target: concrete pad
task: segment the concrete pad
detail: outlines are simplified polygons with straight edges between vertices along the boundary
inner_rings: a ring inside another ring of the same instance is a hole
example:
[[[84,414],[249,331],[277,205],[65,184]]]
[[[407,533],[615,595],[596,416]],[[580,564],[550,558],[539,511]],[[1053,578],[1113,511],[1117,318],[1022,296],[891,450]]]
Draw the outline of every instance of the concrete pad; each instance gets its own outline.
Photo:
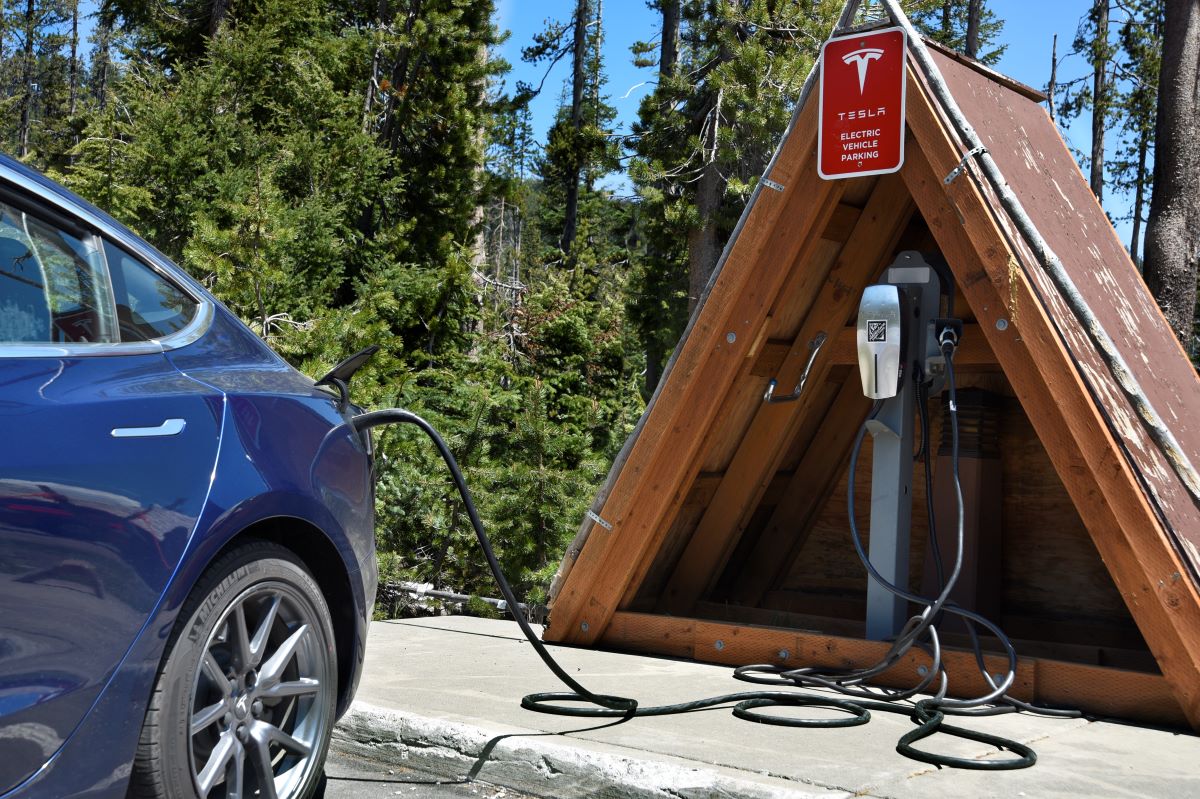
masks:
[[[1039,765],[1022,771],[994,772],[936,769],[895,753],[896,741],[913,727],[907,716],[876,712],[868,725],[833,729],[799,729],[747,722],[733,717],[728,707],[605,725],[522,710],[519,699],[526,693],[563,690],[512,622],[456,617],[372,623],[366,668],[353,710],[338,734],[396,756],[428,759],[450,776],[468,772],[494,783],[553,796],[811,796],[1020,795],[1034,796],[1123,795],[1128,791],[1159,796],[1200,795],[1200,738],[1137,727],[1017,714],[979,719],[951,719],[951,723],[1030,743],[1039,754]],[[550,650],[570,674],[593,691],[636,697],[643,707],[766,688],[734,680],[731,668],[667,659],[553,646]],[[936,735],[918,744],[931,751],[987,759],[1003,755],[984,744]],[[773,712],[812,717],[835,716],[835,711],[807,708]]]

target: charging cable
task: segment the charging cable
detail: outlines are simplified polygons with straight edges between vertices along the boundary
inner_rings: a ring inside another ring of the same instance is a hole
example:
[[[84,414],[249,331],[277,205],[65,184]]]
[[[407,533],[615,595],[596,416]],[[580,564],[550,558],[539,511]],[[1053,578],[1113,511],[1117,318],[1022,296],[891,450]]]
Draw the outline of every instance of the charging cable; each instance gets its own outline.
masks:
[[[957,548],[953,570],[932,600],[891,584],[877,572],[864,551],[854,516],[854,474],[866,427],[861,427],[851,454],[849,488],[850,528],[855,547],[870,576],[891,592],[925,608],[909,621],[881,660],[869,668],[840,672],[823,672],[813,668],[789,669],[773,665],[749,665],[735,669],[734,676],[743,681],[774,686],[826,688],[839,693],[841,697],[779,690],[744,691],[668,705],[642,706],[633,698],[594,693],[570,676],[554,659],[522,613],[512,613],[521,630],[542,661],[570,691],[533,693],[522,698],[521,706],[532,711],[563,716],[624,719],[682,713],[733,703],[732,714],[745,720],[781,726],[816,728],[857,726],[869,722],[871,710],[907,715],[918,727],[900,738],[895,749],[906,757],[940,766],[982,770],[1004,770],[1031,767],[1037,758],[1032,748],[1014,740],[943,723],[946,715],[989,715],[1024,710],[1059,716],[1079,716],[1078,712],[1040,709],[1005,695],[1016,677],[1015,648],[996,625],[979,615],[948,600],[962,568],[963,506],[958,464],[958,424],[953,365],[957,336],[942,336],[941,347],[946,363],[952,443],[952,468],[957,500]],[[360,413],[349,422],[359,434],[379,426],[405,423],[418,427],[430,438],[447,466],[500,592],[510,608],[521,607],[496,557],[459,466],[445,442],[433,426],[419,416],[402,408]],[[976,698],[948,699],[949,679],[943,664],[935,620],[942,611],[965,618],[981,674],[991,690]],[[930,655],[933,664],[915,686],[907,689],[890,689],[870,686],[867,681],[895,665],[915,645]],[[932,753],[915,748],[912,744],[937,733],[975,741],[1012,753],[1013,757],[983,760]],[[999,681],[986,669],[975,625],[985,628],[1000,640],[1008,659],[1008,671]],[[838,710],[846,715],[829,718],[796,718],[763,713],[762,708],[807,706]],[[933,696],[913,702],[907,701],[929,688],[936,680],[938,684]],[[882,403],[877,403],[869,418],[877,414]]]

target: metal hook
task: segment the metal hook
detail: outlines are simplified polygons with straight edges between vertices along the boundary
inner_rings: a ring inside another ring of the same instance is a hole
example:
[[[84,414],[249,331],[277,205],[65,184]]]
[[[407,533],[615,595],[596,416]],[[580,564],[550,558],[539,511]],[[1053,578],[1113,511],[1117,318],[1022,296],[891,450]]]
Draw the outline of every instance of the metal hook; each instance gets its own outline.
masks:
[[[827,337],[825,331],[819,331],[809,345],[811,352],[800,379],[792,393],[784,396],[774,396],[774,392],[778,381],[772,377],[763,398],[765,402],[772,404],[795,401],[800,398],[817,355],[822,346],[826,341]]]

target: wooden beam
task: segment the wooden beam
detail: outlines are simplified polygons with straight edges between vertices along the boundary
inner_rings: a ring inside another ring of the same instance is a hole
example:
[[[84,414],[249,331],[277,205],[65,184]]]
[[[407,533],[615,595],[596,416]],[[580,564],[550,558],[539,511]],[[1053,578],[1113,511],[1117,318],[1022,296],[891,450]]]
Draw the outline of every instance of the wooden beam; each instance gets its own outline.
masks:
[[[798,424],[812,405],[813,391],[792,403],[771,405],[761,403],[712,501],[683,552],[660,600],[660,609],[683,615],[718,577],[762,497]],[[781,366],[778,376],[779,392],[791,392],[810,357],[809,342],[821,332],[831,333],[840,329],[857,304],[862,289],[890,258],[896,241],[908,223],[914,206],[902,181],[895,174],[881,178],[846,246],[824,279],[811,281],[807,291],[792,299],[793,304],[809,308],[797,338]],[[813,363],[809,380],[822,385],[832,364],[823,346]]]
[[[994,367],[999,365],[990,345],[976,323],[966,323],[961,344],[955,358],[955,365],[961,368]],[[751,374],[768,378],[778,374],[783,361],[794,342],[768,338],[759,349]],[[857,369],[857,332],[855,327],[842,327],[826,346],[830,348],[830,357],[833,365],[853,366]]]
[[[949,262],[1004,371],[1043,444],[1174,694],[1192,726],[1200,730],[1200,595],[1095,404],[1045,310],[1041,298],[1019,263],[1024,254],[1013,252],[1008,237],[996,224],[993,207],[969,176],[961,176],[947,188],[942,181],[963,157],[910,69],[907,119],[913,137],[902,173],[927,222]],[[1001,317],[1009,323],[1002,332],[994,324]]]
[[[831,491],[844,472],[850,448],[872,403],[863,395],[858,375],[854,373],[848,376],[823,423],[805,453],[781,499],[742,568],[739,584],[733,593],[733,601],[748,606],[758,606],[765,592],[774,586],[782,574],[786,574],[799,555],[814,521],[828,499]]]
[[[621,611],[614,616],[601,641],[607,648],[667,655],[732,666],[754,663],[770,663],[794,668],[857,669],[875,664],[889,651],[888,643],[764,626],[735,624]],[[1022,701],[1077,708],[1096,714],[1156,723],[1183,724],[1186,718],[1165,679],[1158,675],[1043,659],[1019,658],[1016,679],[1009,693]],[[971,651],[943,647],[943,659],[951,679],[951,695],[960,697],[981,694],[987,691]],[[922,679],[917,670],[931,664],[925,652],[913,649],[872,683],[892,687],[908,687]],[[1007,658],[987,653],[983,658],[990,673],[1003,673],[1007,668]]]
[[[704,301],[698,307],[679,350],[647,412],[639,432],[597,512],[604,524],[594,524],[555,598],[546,639],[588,645],[596,642],[636,574],[644,574],[670,524],[670,513],[682,503],[697,472],[699,447],[756,338],[791,264],[809,240],[819,240],[845,187],[819,178],[814,167],[817,103],[813,100],[800,111],[768,177],[784,190],[764,187],[756,195],[725,254]]]
[[[831,241],[843,244],[847,241],[854,230],[862,213],[862,209],[844,202],[838,204],[829,222],[822,233],[822,238]]]

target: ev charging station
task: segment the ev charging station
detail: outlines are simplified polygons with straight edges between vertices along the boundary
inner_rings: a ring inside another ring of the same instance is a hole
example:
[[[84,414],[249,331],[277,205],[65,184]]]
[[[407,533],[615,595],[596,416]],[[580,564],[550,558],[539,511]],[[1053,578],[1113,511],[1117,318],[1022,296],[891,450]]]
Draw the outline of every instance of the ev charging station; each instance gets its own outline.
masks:
[[[851,0],[787,132],[736,228],[652,399],[582,521],[550,589],[547,641],[694,659],[724,665],[766,664],[798,677],[819,674],[828,686],[938,692],[937,672],[953,673],[939,708],[949,711],[958,697],[1081,708],[1095,714],[1200,727],[1200,484],[1194,465],[1200,452],[1200,383],[1179,346],[1033,89],[922,39],[894,0],[871,5],[884,13],[858,25]],[[960,598],[1003,618],[1016,643],[950,598],[953,587],[930,591],[950,562],[962,576]],[[921,436],[942,439],[937,455],[922,446],[926,481],[913,479],[919,412]],[[958,453],[957,392],[965,409],[988,407],[988,417],[963,415],[968,446]],[[823,107],[816,84],[826,71],[840,82]],[[869,433],[871,467],[853,467]],[[913,647],[913,626],[942,639]],[[856,515],[871,532],[865,548],[853,532]],[[935,533],[922,501],[941,515]],[[972,627],[933,624],[954,615]]]
[[[938,340],[942,290],[938,274],[917,251],[905,251],[884,271],[884,282],[866,287],[860,302],[856,335],[858,363],[864,395],[880,403],[877,410],[865,423],[873,442],[869,559],[880,575],[894,586],[904,586],[908,583],[914,457],[914,420],[918,387],[925,386],[924,397],[934,396],[941,391],[945,373],[945,361]],[[907,601],[875,581],[869,581],[867,589],[866,637],[883,641],[898,634],[910,615]]]

